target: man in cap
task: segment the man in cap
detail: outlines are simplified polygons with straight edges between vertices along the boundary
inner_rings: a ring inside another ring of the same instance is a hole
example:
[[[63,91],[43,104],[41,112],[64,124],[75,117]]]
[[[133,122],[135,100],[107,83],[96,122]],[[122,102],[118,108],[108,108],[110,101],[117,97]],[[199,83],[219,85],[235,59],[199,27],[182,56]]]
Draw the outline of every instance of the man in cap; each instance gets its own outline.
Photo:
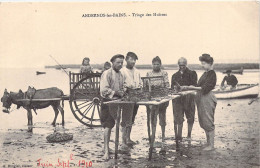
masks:
[[[124,66],[121,70],[122,73],[124,78],[124,85],[126,88],[130,88],[134,89],[139,88],[142,86],[142,82],[140,73],[135,67],[136,60],[138,60],[138,58],[136,54],[132,52],[128,52],[125,59],[126,63],[127,63],[125,68]],[[136,143],[131,140],[130,136],[132,128],[133,127],[128,127],[126,131],[126,136],[122,136],[125,144],[128,144],[131,145]],[[135,104],[133,112],[132,122],[134,123],[135,119],[139,106],[140,105]]]
[[[123,76],[120,70],[122,67],[124,59],[124,55],[117,54],[111,58],[112,66],[113,67],[103,72],[100,82],[100,93],[103,99],[102,102],[108,101],[112,99],[118,99],[123,97],[124,96],[124,92],[123,88],[124,80]],[[132,124],[132,116],[134,104],[125,104],[121,105],[117,104],[112,104],[112,103],[107,105],[102,103],[101,110],[101,117],[100,115],[102,125],[105,129],[104,136],[104,146],[105,156],[104,154],[105,159],[109,159],[109,143],[110,139],[111,131],[115,124],[115,120],[117,116],[117,111],[122,109],[122,119],[121,126],[126,128],[131,126]]]
[[[224,83],[227,82],[227,85],[231,86],[231,90],[236,88],[236,86],[238,82],[237,77],[236,79],[235,75],[231,75],[232,70],[231,72],[231,70],[227,70],[227,72],[226,70],[227,76],[224,77],[221,83],[221,88],[225,87],[224,86]]]
[[[189,139],[191,138],[191,134],[194,121],[195,111],[195,102],[194,95],[190,94],[187,95],[183,96],[182,96],[176,99],[173,99],[172,101],[174,120],[174,126],[175,136],[176,140],[182,140],[182,132],[184,117],[184,112],[187,119],[188,127],[188,133],[187,138]],[[187,66],[187,59],[182,57],[178,60],[179,69],[176,73],[172,75],[171,87],[173,88],[177,85],[184,86],[189,86],[191,85],[196,86],[197,84],[197,73],[194,71],[190,70]]]

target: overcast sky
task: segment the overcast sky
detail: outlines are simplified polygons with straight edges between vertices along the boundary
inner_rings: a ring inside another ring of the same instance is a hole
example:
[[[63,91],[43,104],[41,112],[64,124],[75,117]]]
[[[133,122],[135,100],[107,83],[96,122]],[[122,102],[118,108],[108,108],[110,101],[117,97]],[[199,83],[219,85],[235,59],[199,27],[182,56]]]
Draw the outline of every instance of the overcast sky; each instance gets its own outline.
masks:
[[[61,64],[81,64],[83,57],[89,57],[92,64],[101,63],[110,60],[111,56],[118,54],[125,54],[129,51],[135,52],[139,57],[137,64],[150,64],[153,57],[160,56],[163,64],[169,64],[176,63],[179,57],[186,57],[189,63],[199,63],[198,58],[202,53],[210,53],[218,63],[259,62],[259,4],[255,0],[250,2],[128,2],[70,3],[0,3],[0,67],[42,67],[45,65],[55,65],[55,62],[48,56],[51,55]],[[82,17],[83,14],[102,13],[106,14],[119,13],[126,13],[128,17],[101,18],[93,17]],[[167,16],[147,17],[132,17],[132,13],[146,14],[147,13],[156,13],[167,14]]]

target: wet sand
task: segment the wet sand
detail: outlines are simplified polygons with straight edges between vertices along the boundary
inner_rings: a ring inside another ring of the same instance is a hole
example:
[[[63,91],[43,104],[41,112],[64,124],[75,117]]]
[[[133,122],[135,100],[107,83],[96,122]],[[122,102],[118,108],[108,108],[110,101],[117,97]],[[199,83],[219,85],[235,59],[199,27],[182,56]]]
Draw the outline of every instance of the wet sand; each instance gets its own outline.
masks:
[[[176,152],[176,144],[174,140],[173,118],[171,104],[167,110],[166,143],[165,141],[166,155],[159,154],[161,143],[161,133],[160,126],[157,124],[156,140],[155,144],[156,150],[151,161],[148,161],[148,151],[149,147],[146,123],[146,115],[145,108],[141,106],[138,112],[136,122],[133,128],[131,138],[138,143],[127,152],[120,152],[118,161],[111,159],[107,162],[103,160],[103,128],[97,128],[91,129],[79,123],[72,114],[69,107],[68,102],[65,102],[65,127],[60,126],[61,117],[59,114],[56,127],[50,126],[55,113],[49,108],[42,110],[38,110],[38,115],[33,114],[33,132],[27,132],[27,122],[26,111],[22,109],[15,110],[9,114],[1,113],[0,134],[0,167],[64,167],[69,165],[71,167],[79,167],[79,162],[87,162],[89,167],[92,162],[92,167],[176,167],[198,168],[219,167],[259,167],[259,114],[260,100],[256,101],[249,105],[248,102],[252,99],[245,99],[241,100],[219,100],[218,103],[215,116],[216,133],[215,140],[215,150],[210,152],[205,152],[201,150],[201,146],[206,142],[204,132],[199,125],[196,111],[196,116],[192,134],[192,141],[189,143],[185,137],[180,146],[180,150]],[[73,140],[67,142],[57,143],[48,143],[46,137],[55,131],[73,133]],[[113,150],[111,156],[114,157],[114,146],[115,128],[113,128],[111,136],[110,148]],[[187,133],[187,125],[185,120],[183,131],[183,138]],[[42,165],[37,165],[39,162],[39,158]]]

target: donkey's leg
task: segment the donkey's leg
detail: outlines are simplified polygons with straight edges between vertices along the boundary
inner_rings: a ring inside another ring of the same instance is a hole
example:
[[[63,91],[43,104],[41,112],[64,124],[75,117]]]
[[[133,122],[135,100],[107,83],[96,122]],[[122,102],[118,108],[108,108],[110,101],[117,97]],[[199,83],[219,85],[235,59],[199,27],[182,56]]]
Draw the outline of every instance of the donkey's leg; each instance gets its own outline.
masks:
[[[32,118],[32,113],[31,109],[27,109],[27,115],[28,121],[28,125],[33,125]]]
[[[59,112],[59,109],[58,111],[57,106],[53,105],[52,106],[55,113],[55,115],[54,119],[52,123],[53,126],[55,126],[57,117]]]
[[[62,125],[64,126],[65,123],[64,118],[64,110],[59,104],[58,107],[57,107],[60,112],[61,112],[62,118]]]

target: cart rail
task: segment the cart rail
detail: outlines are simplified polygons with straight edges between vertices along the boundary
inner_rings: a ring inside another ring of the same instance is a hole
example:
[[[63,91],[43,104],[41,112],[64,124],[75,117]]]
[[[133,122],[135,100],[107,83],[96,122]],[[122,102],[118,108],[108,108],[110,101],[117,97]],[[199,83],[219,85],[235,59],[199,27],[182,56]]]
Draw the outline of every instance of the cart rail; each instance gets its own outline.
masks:
[[[65,100],[69,100],[69,95],[65,95],[60,98],[56,98],[44,99],[19,99],[15,100],[18,101],[25,102],[23,101],[27,102],[25,101],[37,102],[42,101],[40,102],[48,101],[52,101]]]

